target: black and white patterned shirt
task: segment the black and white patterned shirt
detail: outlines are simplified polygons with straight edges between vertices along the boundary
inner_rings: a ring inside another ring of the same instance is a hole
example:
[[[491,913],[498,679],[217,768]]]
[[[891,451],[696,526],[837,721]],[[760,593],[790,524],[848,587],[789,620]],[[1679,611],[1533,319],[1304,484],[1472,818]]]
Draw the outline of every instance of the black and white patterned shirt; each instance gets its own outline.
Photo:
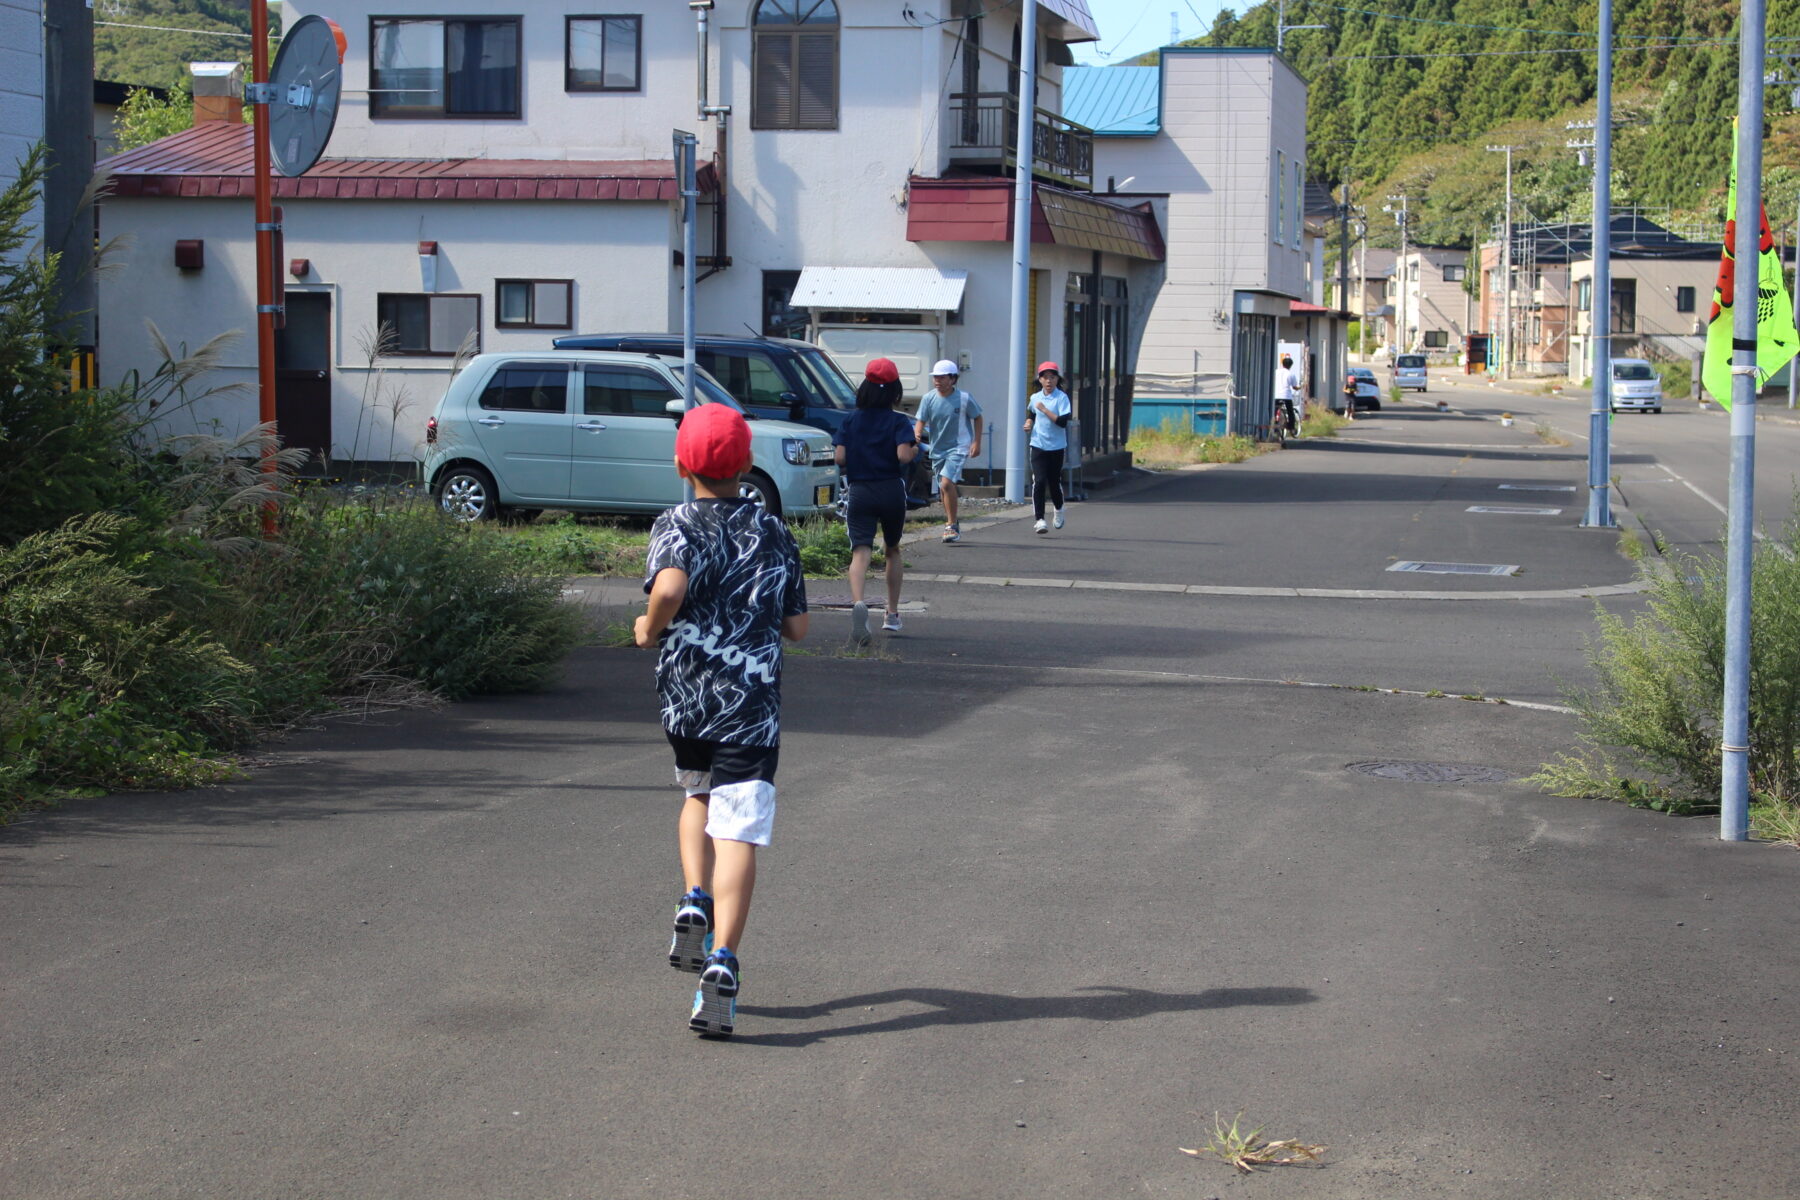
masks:
[[[660,570],[679,567],[689,575],[685,602],[660,639],[657,674],[664,728],[680,736],[736,744],[771,746],[779,744],[781,629],[783,618],[807,612],[803,574],[794,537],[782,521],[747,500],[702,498],[668,509],[657,518],[651,531],[644,588],[648,594]]]

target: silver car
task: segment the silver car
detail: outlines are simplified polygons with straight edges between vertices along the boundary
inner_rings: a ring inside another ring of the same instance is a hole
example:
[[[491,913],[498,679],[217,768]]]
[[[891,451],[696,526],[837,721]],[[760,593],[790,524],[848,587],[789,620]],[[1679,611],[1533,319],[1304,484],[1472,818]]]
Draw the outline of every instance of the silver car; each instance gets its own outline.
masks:
[[[676,431],[683,407],[680,364],[654,355],[611,351],[559,350],[477,355],[454,379],[427,424],[426,479],[444,512],[464,521],[528,515],[546,508],[626,514],[654,514],[682,501],[684,491],[673,460]],[[779,515],[800,516],[832,511],[839,482],[830,435],[817,428],[780,421],[752,419],[752,466],[741,479],[740,494]],[[739,407],[710,375],[696,371],[696,401]]]
[[[1423,393],[1428,391],[1427,360],[1424,354],[1400,354],[1395,357],[1393,367],[1393,386],[1400,389],[1415,389]]]
[[[1646,360],[1630,358],[1613,358],[1611,362],[1610,408],[1614,411],[1640,411],[1661,413],[1663,403],[1661,377],[1652,364]]]

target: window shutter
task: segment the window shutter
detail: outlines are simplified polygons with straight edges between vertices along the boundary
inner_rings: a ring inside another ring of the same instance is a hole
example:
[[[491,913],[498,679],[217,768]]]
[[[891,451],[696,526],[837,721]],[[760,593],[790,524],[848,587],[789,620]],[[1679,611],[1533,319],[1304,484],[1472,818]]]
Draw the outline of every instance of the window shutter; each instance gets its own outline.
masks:
[[[798,46],[796,78],[797,84],[793,124],[797,128],[828,129],[837,127],[837,35],[834,31],[829,33],[803,33],[795,35]]]
[[[794,34],[757,33],[755,48],[756,59],[753,99],[753,126],[757,128],[787,128],[793,124],[794,81]]]

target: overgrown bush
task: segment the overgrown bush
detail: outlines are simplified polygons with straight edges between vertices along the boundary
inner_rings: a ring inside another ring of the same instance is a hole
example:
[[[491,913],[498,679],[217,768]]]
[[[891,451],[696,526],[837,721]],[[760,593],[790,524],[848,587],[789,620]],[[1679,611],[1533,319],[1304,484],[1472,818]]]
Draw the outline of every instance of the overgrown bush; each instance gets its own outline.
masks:
[[[1252,439],[1236,434],[1221,436],[1197,433],[1183,423],[1170,417],[1156,430],[1134,430],[1126,447],[1140,465],[1151,468],[1204,463],[1233,463],[1243,461],[1262,452]]]
[[[1531,781],[1559,795],[1605,798],[1673,812],[1693,813],[1717,809],[1721,784],[1720,757],[1725,654],[1726,567],[1722,558],[1680,555],[1663,566],[1647,564],[1648,609],[1627,620],[1597,609],[1600,634],[1588,652],[1598,686],[1569,695],[1582,720],[1584,749],[1549,762]],[[1757,801],[1789,808],[1800,802],[1800,607],[1793,599],[1800,591],[1800,499],[1780,538],[1759,544],[1755,552],[1751,602],[1749,782]]]

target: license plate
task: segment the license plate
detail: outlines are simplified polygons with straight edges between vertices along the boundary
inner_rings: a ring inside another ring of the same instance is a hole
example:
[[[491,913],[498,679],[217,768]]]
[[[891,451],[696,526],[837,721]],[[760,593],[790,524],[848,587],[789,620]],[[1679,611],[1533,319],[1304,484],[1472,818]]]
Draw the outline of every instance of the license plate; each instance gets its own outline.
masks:
[[[815,505],[822,507],[830,505],[832,501],[832,485],[817,485],[815,489]]]

